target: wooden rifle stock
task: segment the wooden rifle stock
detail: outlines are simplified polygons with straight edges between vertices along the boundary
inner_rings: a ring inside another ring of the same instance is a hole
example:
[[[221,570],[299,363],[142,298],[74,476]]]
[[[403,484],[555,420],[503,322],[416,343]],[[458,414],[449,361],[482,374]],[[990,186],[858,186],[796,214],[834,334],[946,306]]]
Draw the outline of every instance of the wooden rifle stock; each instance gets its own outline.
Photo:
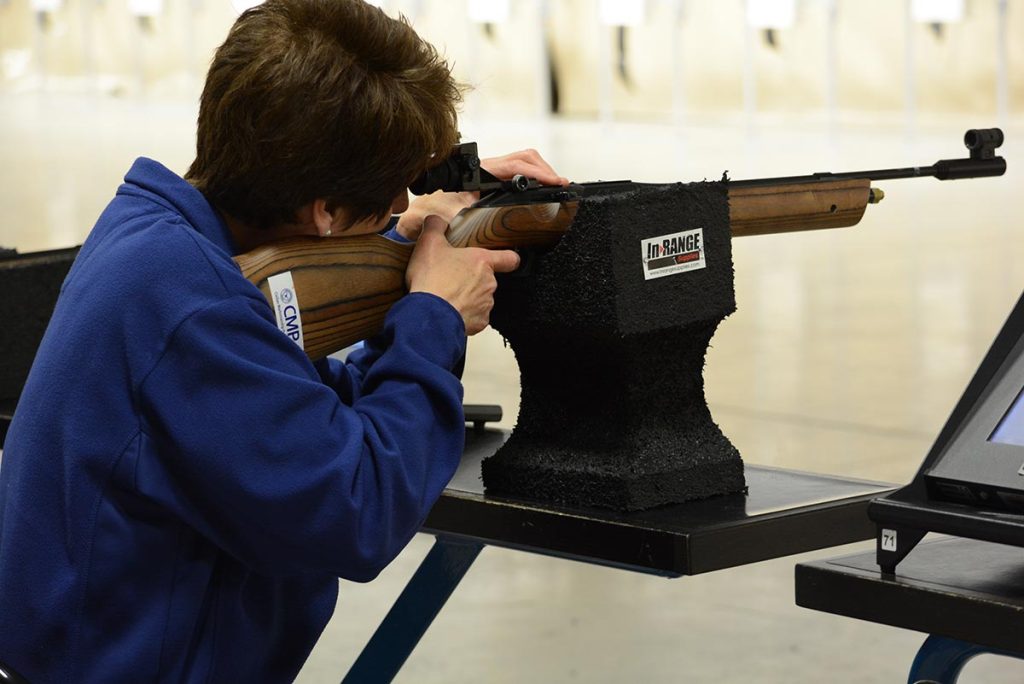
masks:
[[[258,286],[273,308],[274,304],[269,278],[287,272],[291,274],[303,335],[303,347],[309,357],[316,360],[380,332],[387,312],[406,292],[405,272],[414,247],[413,243],[399,243],[379,235],[324,237],[302,236],[268,243],[234,258],[244,276]],[[494,248],[501,246],[531,247],[553,245],[568,229],[578,206],[578,202],[503,207],[499,209],[462,213],[453,220],[446,233],[452,246]]]
[[[268,243],[235,258],[244,276],[258,286],[273,309],[275,305],[269,281],[272,276],[290,271],[303,335],[303,347],[309,357],[316,360],[379,332],[389,308],[405,294],[405,271],[413,250],[413,244],[398,243],[378,235],[347,237],[296,237]]]
[[[273,307],[269,277],[290,271],[300,314],[304,349],[315,360],[380,332],[387,310],[406,293],[405,272],[414,245],[395,242],[377,234],[365,236],[299,237],[268,243],[235,258],[244,276],[258,286]],[[730,224],[734,236],[742,236],[851,226],[860,221],[872,193],[869,179],[847,180],[729,188]],[[571,226],[580,201],[571,201],[487,207],[469,207],[454,218],[447,232],[448,242],[456,247],[507,248],[546,247],[554,245]]]
[[[870,187],[870,178],[788,184],[729,188],[730,228],[733,237],[855,226],[860,221],[869,202],[880,200],[880,192]]]

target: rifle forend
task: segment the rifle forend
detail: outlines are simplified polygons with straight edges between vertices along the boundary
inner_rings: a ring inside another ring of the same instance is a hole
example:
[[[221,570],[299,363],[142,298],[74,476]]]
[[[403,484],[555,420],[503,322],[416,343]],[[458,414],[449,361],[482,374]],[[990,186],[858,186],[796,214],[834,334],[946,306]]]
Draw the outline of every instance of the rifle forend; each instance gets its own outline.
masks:
[[[302,344],[309,357],[317,359],[375,334],[381,329],[387,311],[405,292],[405,272],[413,247],[377,235],[346,237],[297,237],[269,243],[235,258],[245,276],[261,289],[276,314],[279,327]],[[872,181],[930,176],[943,180],[1003,175],[1007,163],[994,152],[1004,142],[1001,129],[970,129],[963,138],[971,157],[963,159],[941,160],[931,166],[734,181],[727,181],[732,237],[854,226],[859,222],[868,204],[880,201],[885,194],[870,185]],[[552,246],[569,230],[581,200],[587,197],[637,188],[644,184],[622,181],[573,184],[566,186],[541,186],[534,180],[518,177],[509,181],[498,180],[480,168],[475,142],[458,146],[454,155],[413,184],[413,192],[452,191],[481,191],[482,199],[453,218],[446,235],[453,247],[532,248]],[[291,281],[292,306],[286,314],[271,285],[271,277],[287,274]]]

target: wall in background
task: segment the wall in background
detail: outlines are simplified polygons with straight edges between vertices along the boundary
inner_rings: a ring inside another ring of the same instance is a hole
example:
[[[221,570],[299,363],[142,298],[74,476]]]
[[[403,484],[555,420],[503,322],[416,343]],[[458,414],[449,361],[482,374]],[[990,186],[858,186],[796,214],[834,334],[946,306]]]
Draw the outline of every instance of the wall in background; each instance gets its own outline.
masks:
[[[793,114],[966,112],[995,115],[1024,111],[1024,0],[966,0],[961,21],[933,24],[911,22],[908,0],[795,0],[792,24],[776,29],[749,28],[747,18],[751,0],[647,0],[638,24],[619,28],[601,24],[599,0],[509,0],[505,19],[481,24],[470,19],[470,0],[382,0],[387,12],[406,15],[421,34],[445,52],[459,78],[474,87],[467,100],[467,115],[522,119],[546,115],[554,99],[559,114],[570,117],[664,120],[732,112]],[[238,12],[230,0],[0,0],[0,92],[52,91],[195,100],[209,59]]]

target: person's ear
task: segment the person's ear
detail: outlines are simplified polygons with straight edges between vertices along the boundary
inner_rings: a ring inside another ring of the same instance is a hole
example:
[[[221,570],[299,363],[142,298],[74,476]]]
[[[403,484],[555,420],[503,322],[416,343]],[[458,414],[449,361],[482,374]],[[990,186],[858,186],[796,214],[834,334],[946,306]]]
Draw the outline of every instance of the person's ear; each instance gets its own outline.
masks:
[[[336,208],[332,211],[328,210],[326,199],[317,199],[313,201],[311,209],[312,217],[312,221],[317,230],[317,233],[322,237],[330,236],[333,232],[338,231],[343,227],[344,215],[344,211],[340,208]]]

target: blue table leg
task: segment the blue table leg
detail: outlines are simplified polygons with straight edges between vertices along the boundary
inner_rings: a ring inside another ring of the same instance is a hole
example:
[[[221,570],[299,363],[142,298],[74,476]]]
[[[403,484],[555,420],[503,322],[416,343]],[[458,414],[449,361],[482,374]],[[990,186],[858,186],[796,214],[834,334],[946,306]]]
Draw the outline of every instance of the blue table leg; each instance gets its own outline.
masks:
[[[438,536],[433,546],[343,680],[343,684],[355,684],[391,682],[480,552],[484,545],[479,542]]]
[[[987,653],[1024,659],[1024,653],[995,649],[932,634],[925,641],[919,650],[911,667],[908,683],[913,684],[917,682],[933,682],[937,684],[955,684],[961,671],[968,661],[976,656]]]

